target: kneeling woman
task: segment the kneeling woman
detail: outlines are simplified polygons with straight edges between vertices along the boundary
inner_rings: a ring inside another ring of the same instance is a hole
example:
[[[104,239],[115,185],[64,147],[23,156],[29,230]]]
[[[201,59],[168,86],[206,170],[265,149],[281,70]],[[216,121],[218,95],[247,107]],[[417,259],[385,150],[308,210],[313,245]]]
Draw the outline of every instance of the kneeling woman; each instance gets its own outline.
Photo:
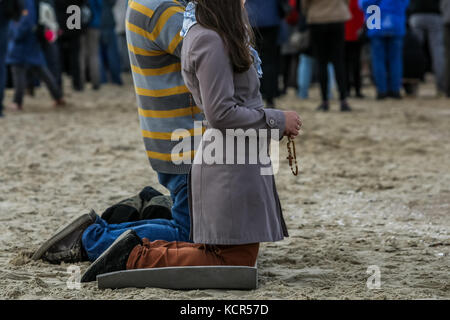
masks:
[[[301,120],[295,111],[285,112],[272,109],[264,109],[262,97],[259,92],[260,60],[252,46],[253,37],[244,6],[244,0],[199,0],[190,3],[186,9],[183,33],[185,37],[182,50],[182,70],[184,79],[197,104],[204,111],[208,125],[191,171],[191,236],[194,243],[156,241],[151,243],[146,239],[140,240],[132,230],[127,231],[101,256],[91,266],[83,276],[82,281],[94,281],[99,274],[127,269],[153,268],[175,266],[235,265],[242,266],[254,266],[258,255],[259,243],[279,241],[288,236],[280,205],[273,175],[262,175],[262,169],[268,169],[262,163],[250,164],[251,139],[247,139],[244,154],[245,164],[231,164],[227,156],[232,155],[236,161],[240,150],[225,146],[223,164],[207,164],[200,159],[211,142],[212,132],[228,134],[227,129],[278,129],[279,134],[273,138],[280,139],[283,135],[296,137],[301,127]]]

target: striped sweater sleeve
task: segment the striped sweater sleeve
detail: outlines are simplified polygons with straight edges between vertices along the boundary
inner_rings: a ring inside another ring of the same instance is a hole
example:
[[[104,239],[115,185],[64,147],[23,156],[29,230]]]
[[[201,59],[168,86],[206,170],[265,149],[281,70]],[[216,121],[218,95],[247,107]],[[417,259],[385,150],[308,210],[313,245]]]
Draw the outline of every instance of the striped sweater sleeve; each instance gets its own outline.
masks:
[[[184,7],[173,0],[172,2],[164,2],[156,9],[154,14],[153,19],[157,19],[156,27],[159,34],[155,41],[155,43],[162,51],[180,58],[181,56],[182,37],[179,35],[183,24],[184,16]]]

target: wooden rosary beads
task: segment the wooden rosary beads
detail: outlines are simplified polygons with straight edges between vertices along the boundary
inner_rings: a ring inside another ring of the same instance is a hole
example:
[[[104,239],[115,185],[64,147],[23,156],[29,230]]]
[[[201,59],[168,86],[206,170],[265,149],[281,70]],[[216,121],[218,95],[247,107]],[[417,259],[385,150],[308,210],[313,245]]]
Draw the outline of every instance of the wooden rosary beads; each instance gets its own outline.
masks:
[[[298,170],[298,165],[296,155],[295,143],[293,139],[289,137],[288,140],[287,146],[289,155],[287,158],[288,162],[289,160],[289,165],[294,176],[297,176],[299,171]]]

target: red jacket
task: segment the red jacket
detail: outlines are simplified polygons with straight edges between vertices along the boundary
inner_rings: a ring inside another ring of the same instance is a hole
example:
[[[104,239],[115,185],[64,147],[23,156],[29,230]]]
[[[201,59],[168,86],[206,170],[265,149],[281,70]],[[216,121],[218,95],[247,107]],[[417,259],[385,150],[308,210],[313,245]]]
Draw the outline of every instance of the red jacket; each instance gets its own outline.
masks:
[[[350,9],[352,16],[351,21],[350,19],[347,23],[346,21],[345,34],[345,40],[348,41],[357,41],[359,36],[359,31],[363,28],[364,22],[364,15],[363,11],[359,8],[358,1],[359,0],[350,0]]]
[[[294,26],[298,24],[300,16],[299,15],[299,11],[298,4],[297,0],[289,0],[288,2],[291,7],[292,8],[290,13],[286,19],[286,21],[289,25]]]

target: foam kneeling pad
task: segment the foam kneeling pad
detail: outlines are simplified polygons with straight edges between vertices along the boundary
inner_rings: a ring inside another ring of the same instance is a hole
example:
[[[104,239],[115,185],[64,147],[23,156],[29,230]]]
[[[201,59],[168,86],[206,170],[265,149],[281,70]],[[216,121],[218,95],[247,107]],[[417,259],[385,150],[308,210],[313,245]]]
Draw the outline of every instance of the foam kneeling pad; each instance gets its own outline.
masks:
[[[141,217],[140,215],[141,220],[163,219],[172,220],[172,215],[171,211],[173,204],[172,200],[170,196],[166,196],[160,195],[161,196],[156,196],[152,198],[149,202],[144,202],[144,205],[141,211]]]
[[[97,275],[98,287],[100,289],[144,288],[159,288],[177,290],[195,290],[210,289],[233,290],[253,290],[258,288],[258,273],[257,266],[253,267],[237,266],[188,266],[186,267],[171,267],[148,269],[143,269],[127,270]]]

